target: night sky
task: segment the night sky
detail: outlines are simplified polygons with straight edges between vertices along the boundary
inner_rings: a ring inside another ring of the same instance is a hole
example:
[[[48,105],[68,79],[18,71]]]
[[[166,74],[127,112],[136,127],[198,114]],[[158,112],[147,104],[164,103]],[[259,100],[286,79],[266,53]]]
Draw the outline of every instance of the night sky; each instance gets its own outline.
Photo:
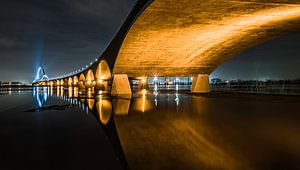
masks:
[[[36,71],[39,66],[43,66],[49,77],[53,77],[76,70],[95,60],[101,53],[125,19],[135,0],[53,0],[49,1],[33,0],[1,0],[0,11],[0,20],[1,24],[0,31],[0,81],[16,81],[30,82],[34,79]],[[227,79],[234,79],[238,78],[243,79],[279,79],[300,78],[300,33],[295,33],[267,42],[252,49],[250,49],[219,67],[211,76]]]
[[[300,78],[300,32],[292,33],[288,35],[271,40],[252,48],[229,60],[219,67],[212,73],[210,77],[217,77],[229,80],[234,79],[240,79],[244,80],[253,79],[265,80],[270,79],[296,79]]]

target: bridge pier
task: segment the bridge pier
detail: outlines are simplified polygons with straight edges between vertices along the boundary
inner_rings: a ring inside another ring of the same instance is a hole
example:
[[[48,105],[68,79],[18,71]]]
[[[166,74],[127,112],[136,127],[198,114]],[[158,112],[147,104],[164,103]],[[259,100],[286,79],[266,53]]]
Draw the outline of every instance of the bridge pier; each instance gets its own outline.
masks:
[[[139,81],[138,88],[141,89],[147,89],[148,91],[149,87],[148,82],[148,77],[143,77],[139,79]]]
[[[130,96],[131,98],[132,91],[131,93],[130,83],[128,77],[128,75],[126,74],[115,74],[113,77],[113,82],[111,90],[111,95],[114,96]]]
[[[198,75],[193,77],[192,84],[191,92],[194,93],[206,93],[210,92],[209,75],[207,74],[198,74]]]
[[[100,79],[101,80],[97,80],[96,85],[97,86],[95,86],[97,91],[103,93],[107,93],[108,91],[108,81],[107,81]]]

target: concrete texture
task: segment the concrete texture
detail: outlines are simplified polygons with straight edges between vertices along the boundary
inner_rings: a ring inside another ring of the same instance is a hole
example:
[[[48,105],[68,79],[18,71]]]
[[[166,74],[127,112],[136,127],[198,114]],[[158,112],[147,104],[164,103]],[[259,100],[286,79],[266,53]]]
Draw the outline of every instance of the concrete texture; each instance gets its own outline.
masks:
[[[120,29],[102,54],[96,62],[76,74],[79,78],[78,86],[82,89],[86,86],[85,76],[90,69],[94,72],[96,81],[101,80],[109,80],[113,75],[120,74],[126,74],[128,77],[138,79],[139,77],[162,76],[195,76],[199,74],[209,74],[221,64],[247,49],[266,41],[291,32],[300,30],[300,0],[233,0],[229,1],[225,0],[154,0],[138,0]],[[117,87],[120,89],[127,88],[124,93],[129,93],[129,86],[126,82],[125,87]],[[113,94],[117,94],[117,90],[115,86]]]
[[[126,74],[130,77],[151,76],[191,76],[204,73],[208,74],[221,64],[245,50],[258,44],[291,31],[297,31],[300,27],[300,1],[292,0],[235,0],[231,1],[225,0],[209,0],[205,1],[185,0],[156,0],[149,6],[148,6],[135,22],[129,31],[122,45],[113,69],[113,73],[117,74],[121,73]]]
[[[129,81],[128,76],[125,74],[115,74],[113,78],[113,82],[112,86],[111,93],[112,96],[125,95],[130,95],[132,94]]]
[[[206,93],[210,92],[209,75],[207,74],[199,74],[198,76],[194,76],[193,78],[191,92],[194,93]]]

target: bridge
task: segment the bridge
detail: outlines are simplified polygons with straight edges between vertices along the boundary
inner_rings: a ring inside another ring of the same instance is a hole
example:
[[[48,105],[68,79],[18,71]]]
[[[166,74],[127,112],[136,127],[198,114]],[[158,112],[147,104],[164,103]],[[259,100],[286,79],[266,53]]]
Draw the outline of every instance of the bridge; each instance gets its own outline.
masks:
[[[45,82],[48,81],[49,81],[49,77],[47,76],[45,71],[43,67],[39,67],[34,81],[32,82],[34,83],[38,82],[42,82],[43,85],[43,82],[45,86]]]
[[[140,84],[145,84],[148,77],[159,76],[193,76],[191,92],[198,93],[205,93],[210,91],[209,86],[209,74],[226,61],[246,50],[259,44],[282,35],[295,31],[299,31],[300,25],[300,0],[208,0],[204,1],[186,0],[138,0],[125,21],[115,36],[99,58],[88,67],[59,78],[46,81],[39,81],[34,84],[39,85],[43,84],[57,86],[73,86],[83,90],[97,90],[103,92],[107,92],[108,87],[111,83],[110,93],[113,95],[131,94],[129,79],[138,79]]]

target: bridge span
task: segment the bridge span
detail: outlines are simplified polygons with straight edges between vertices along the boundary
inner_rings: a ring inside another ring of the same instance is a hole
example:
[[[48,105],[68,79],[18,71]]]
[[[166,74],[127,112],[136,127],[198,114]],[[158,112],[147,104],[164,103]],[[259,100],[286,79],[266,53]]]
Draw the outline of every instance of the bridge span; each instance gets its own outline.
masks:
[[[209,74],[226,61],[246,50],[263,42],[291,32],[300,30],[300,0],[207,0],[203,1],[187,0],[138,0],[120,29],[97,61],[89,67],[78,73],[58,79],[53,79],[48,82],[44,81],[37,82],[40,85],[77,86],[81,89],[87,89],[107,91],[109,85],[112,81],[111,94],[114,95],[131,94],[129,79],[138,79],[142,85],[148,77],[159,76],[192,76],[193,79],[191,91],[197,93],[209,92]]]

